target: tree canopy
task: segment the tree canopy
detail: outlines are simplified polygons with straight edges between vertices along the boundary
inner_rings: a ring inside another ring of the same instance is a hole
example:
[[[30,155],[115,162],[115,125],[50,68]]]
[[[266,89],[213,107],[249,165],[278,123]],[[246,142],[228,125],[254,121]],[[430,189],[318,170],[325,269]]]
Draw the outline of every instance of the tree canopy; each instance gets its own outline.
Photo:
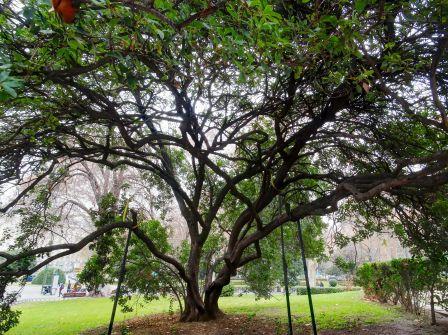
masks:
[[[65,284],[66,280],[66,278],[65,274],[62,270],[55,268],[54,268],[48,267],[50,268],[46,268],[37,274],[36,276],[32,281],[33,284],[38,285],[53,285],[53,280],[55,275],[59,276],[58,277],[58,284]]]
[[[447,28],[448,17],[444,1],[421,0],[291,1],[283,0],[175,1],[99,0],[82,2],[74,24],[64,24],[50,11],[48,2],[38,0],[10,1],[1,3],[0,20],[0,177],[2,185],[21,184],[21,190],[16,198],[2,204],[2,212],[13,210],[32,189],[76,163],[89,162],[115,169],[127,166],[149,174],[174,198],[187,225],[190,245],[186,264],[154,242],[145,230],[145,221],[135,211],[126,218],[102,225],[79,242],[38,247],[25,243],[14,247],[23,250],[18,254],[1,253],[0,276],[19,276],[33,272],[55,258],[75,252],[100,237],[118,228],[129,228],[154,256],[174,270],[185,284],[186,298],[182,320],[210,319],[219,316],[218,299],[222,289],[239,269],[262,256],[261,241],[285,222],[336,212],[340,205],[353,201],[364,204],[379,201],[391,208],[407,197],[435,192],[448,182],[448,122],[446,112],[448,87]],[[206,241],[217,231],[225,237],[225,246],[218,258],[221,262],[216,277],[208,283],[203,298],[199,290],[199,269]],[[9,270],[18,259],[53,252],[52,256],[33,267]],[[292,206],[289,213],[277,212],[277,199],[280,195]],[[42,234],[46,229],[29,229],[28,234]],[[39,220],[33,224],[45,227],[49,222]]]

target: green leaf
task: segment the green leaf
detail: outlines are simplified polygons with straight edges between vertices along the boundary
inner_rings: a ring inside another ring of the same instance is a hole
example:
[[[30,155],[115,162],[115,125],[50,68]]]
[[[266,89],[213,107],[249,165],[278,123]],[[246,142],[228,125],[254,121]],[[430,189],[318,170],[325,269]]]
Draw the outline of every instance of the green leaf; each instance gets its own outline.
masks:
[[[294,79],[297,79],[295,80],[299,79],[302,74],[303,68],[303,67],[299,65],[299,66],[296,67],[294,73]]]
[[[10,97],[10,96],[6,91],[0,90],[0,101],[7,101]],[[1,113],[0,115],[2,115]]]
[[[2,82],[6,80],[9,76],[10,71],[4,71],[0,73],[0,82]]]
[[[160,38],[160,39],[164,39],[164,32],[162,30],[158,29],[156,29],[156,32]]]
[[[355,3],[355,10],[358,12],[362,12],[366,7],[369,4],[369,0],[356,0]]]
[[[336,27],[338,24],[338,18],[336,16],[332,15],[327,15],[322,18],[322,22],[326,22],[331,24],[332,26]]]
[[[68,40],[67,43],[68,44],[70,48],[75,50],[78,49],[79,45],[79,42],[77,40],[71,39],[73,40]]]
[[[2,83],[2,86],[5,91],[10,95],[15,98],[17,97],[17,93],[16,92],[12,87],[7,84],[10,82],[6,82]]]

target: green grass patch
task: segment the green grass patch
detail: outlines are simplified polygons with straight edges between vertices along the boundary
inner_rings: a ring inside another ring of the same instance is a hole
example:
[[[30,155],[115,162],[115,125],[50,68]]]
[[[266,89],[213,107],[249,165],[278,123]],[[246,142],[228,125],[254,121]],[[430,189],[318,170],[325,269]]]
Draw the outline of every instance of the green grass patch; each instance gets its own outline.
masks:
[[[94,328],[108,323],[113,302],[108,298],[83,298],[54,302],[43,302],[18,305],[17,308],[23,312],[19,326],[8,332],[8,335],[73,335],[90,328]],[[316,316],[319,329],[341,329],[363,324],[371,324],[391,321],[402,315],[397,308],[387,307],[374,303],[362,300],[362,292],[356,291],[331,294],[316,295],[313,299],[315,306]],[[277,295],[268,300],[263,299],[257,300],[251,294],[239,297],[223,297],[220,301],[220,307],[227,313],[238,313],[279,318],[282,322],[286,322],[285,296]],[[116,317],[117,322],[123,321],[130,318],[147,314],[165,313],[169,311],[169,301],[165,299],[147,303],[142,307],[136,307],[133,312],[124,314],[119,311]],[[310,323],[307,296],[298,296],[294,294],[291,298],[292,309],[296,324]]]
[[[363,295],[362,291],[352,291],[343,293],[323,294],[313,296],[313,300],[318,328],[321,329],[339,329],[350,328],[362,324],[372,324],[392,321],[398,317],[402,316],[402,312],[397,308],[363,300]],[[222,298],[220,305],[225,312],[232,313],[244,313],[250,315],[256,315],[280,318],[283,322],[287,322],[285,302],[284,296],[277,295],[268,300],[263,299],[255,300],[253,296],[244,296],[236,298]],[[291,298],[292,313],[295,321],[301,324],[306,324],[310,323],[309,309],[307,296],[298,296],[294,294]]]
[[[109,323],[113,303],[110,298],[78,298],[69,300],[50,302],[38,302],[19,305],[16,308],[22,311],[19,325],[11,330],[6,334],[10,335],[68,335],[77,334],[84,330],[104,325]],[[145,303],[143,307],[136,306],[133,312],[127,313],[122,313],[119,306],[117,312],[115,319],[118,322],[141,315],[150,314],[165,313],[169,312],[169,302],[166,298],[161,300]]]

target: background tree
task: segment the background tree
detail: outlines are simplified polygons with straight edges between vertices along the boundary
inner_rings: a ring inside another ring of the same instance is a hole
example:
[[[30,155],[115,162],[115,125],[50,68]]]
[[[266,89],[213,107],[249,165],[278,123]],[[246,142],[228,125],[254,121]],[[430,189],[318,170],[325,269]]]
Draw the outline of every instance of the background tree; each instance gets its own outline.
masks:
[[[353,275],[356,269],[356,264],[354,261],[345,259],[341,256],[338,256],[335,260],[334,262],[337,267],[345,274]]]
[[[255,293],[257,297],[270,298],[276,285],[284,286],[284,284],[281,249],[280,244],[280,231],[276,230],[266,238],[262,240],[260,244],[261,254],[260,258],[248,264],[241,269],[241,274],[250,291]],[[289,223],[284,225],[285,254],[287,263],[289,282],[290,287],[299,286],[300,282],[300,278],[303,274],[303,265],[301,259],[301,250],[297,240],[297,225]],[[307,258],[320,260],[324,258],[325,248],[323,237],[323,232],[326,226],[319,217],[305,220],[302,224],[303,235]]]
[[[346,201],[375,202],[381,197],[401,204],[404,195],[432,192],[448,182],[447,120],[445,99],[447,91],[446,12],[441,1],[416,0],[404,1],[318,1],[296,2],[274,0],[173,2],[162,0],[149,3],[136,1],[83,2],[75,25],[63,25],[48,9],[48,3],[35,0],[24,3],[9,1],[1,5],[0,18],[1,105],[0,124],[0,178],[3,185],[28,183],[20,194],[1,208],[5,212],[14,207],[24,196],[71,158],[115,169],[125,165],[150,174],[175,199],[188,228],[189,250],[186,266],[168,250],[161,250],[147,232],[147,224],[137,215],[103,225],[76,243],[66,243],[35,248],[36,244],[19,244],[13,247],[23,250],[18,256],[3,251],[0,276],[20,276],[32,273],[57,258],[79,250],[88,244],[121,228],[129,228],[154,256],[176,270],[186,289],[182,321],[206,320],[220,316],[218,300],[223,288],[241,268],[262,256],[261,241],[286,222],[334,212]],[[220,229],[226,240],[218,273],[201,294],[199,286],[201,264],[208,238]],[[13,271],[7,268],[20,258],[49,253],[54,253],[36,266]],[[271,215],[281,194],[291,205],[291,214]],[[40,218],[42,223],[51,226],[53,221]],[[218,219],[229,215],[223,226]],[[28,229],[29,240],[36,231]],[[232,202],[234,211],[226,210]]]
[[[59,276],[58,280],[58,284],[62,284],[65,283],[66,279],[65,273],[62,270],[50,267],[49,267],[39,272],[33,280],[32,283],[38,285],[52,285],[53,283],[53,278],[55,275]]]

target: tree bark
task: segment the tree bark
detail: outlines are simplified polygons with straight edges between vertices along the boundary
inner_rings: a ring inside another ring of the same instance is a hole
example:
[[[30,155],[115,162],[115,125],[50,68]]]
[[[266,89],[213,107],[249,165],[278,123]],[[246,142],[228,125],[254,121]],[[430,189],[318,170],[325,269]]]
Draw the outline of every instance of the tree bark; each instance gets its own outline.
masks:
[[[434,291],[434,290],[433,286],[430,291],[430,303],[431,321],[431,325],[436,325],[437,323],[435,311]]]
[[[202,249],[202,245],[196,241],[192,241],[188,264],[188,276],[185,301],[185,307],[180,319],[183,322],[188,322],[207,321],[215,319],[224,314],[219,309],[218,304],[218,300],[222,290],[223,285],[213,282],[206,286],[204,297],[203,300],[199,286],[199,263]]]
[[[182,312],[180,320],[183,322],[189,322],[204,321],[205,311],[205,307],[198,290],[194,293],[194,288],[189,285],[188,283],[187,288],[187,294],[185,298],[184,307],[184,311]]]
[[[185,308],[181,316],[180,320],[183,322],[190,322],[207,321],[216,319],[224,315],[222,311],[218,308],[218,301],[222,291],[222,287],[211,284],[211,288],[206,289],[205,294],[204,301],[202,300],[198,289],[196,290],[197,285],[193,286],[188,285],[188,291],[185,300]]]
[[[205,308],[209,319],[216,319],[224,315],[224,313],[219,309],[218,302],[220,296],[222,292],[222,286],[214,285],[212,284],[209,289],[206,290],[205,295]]]

